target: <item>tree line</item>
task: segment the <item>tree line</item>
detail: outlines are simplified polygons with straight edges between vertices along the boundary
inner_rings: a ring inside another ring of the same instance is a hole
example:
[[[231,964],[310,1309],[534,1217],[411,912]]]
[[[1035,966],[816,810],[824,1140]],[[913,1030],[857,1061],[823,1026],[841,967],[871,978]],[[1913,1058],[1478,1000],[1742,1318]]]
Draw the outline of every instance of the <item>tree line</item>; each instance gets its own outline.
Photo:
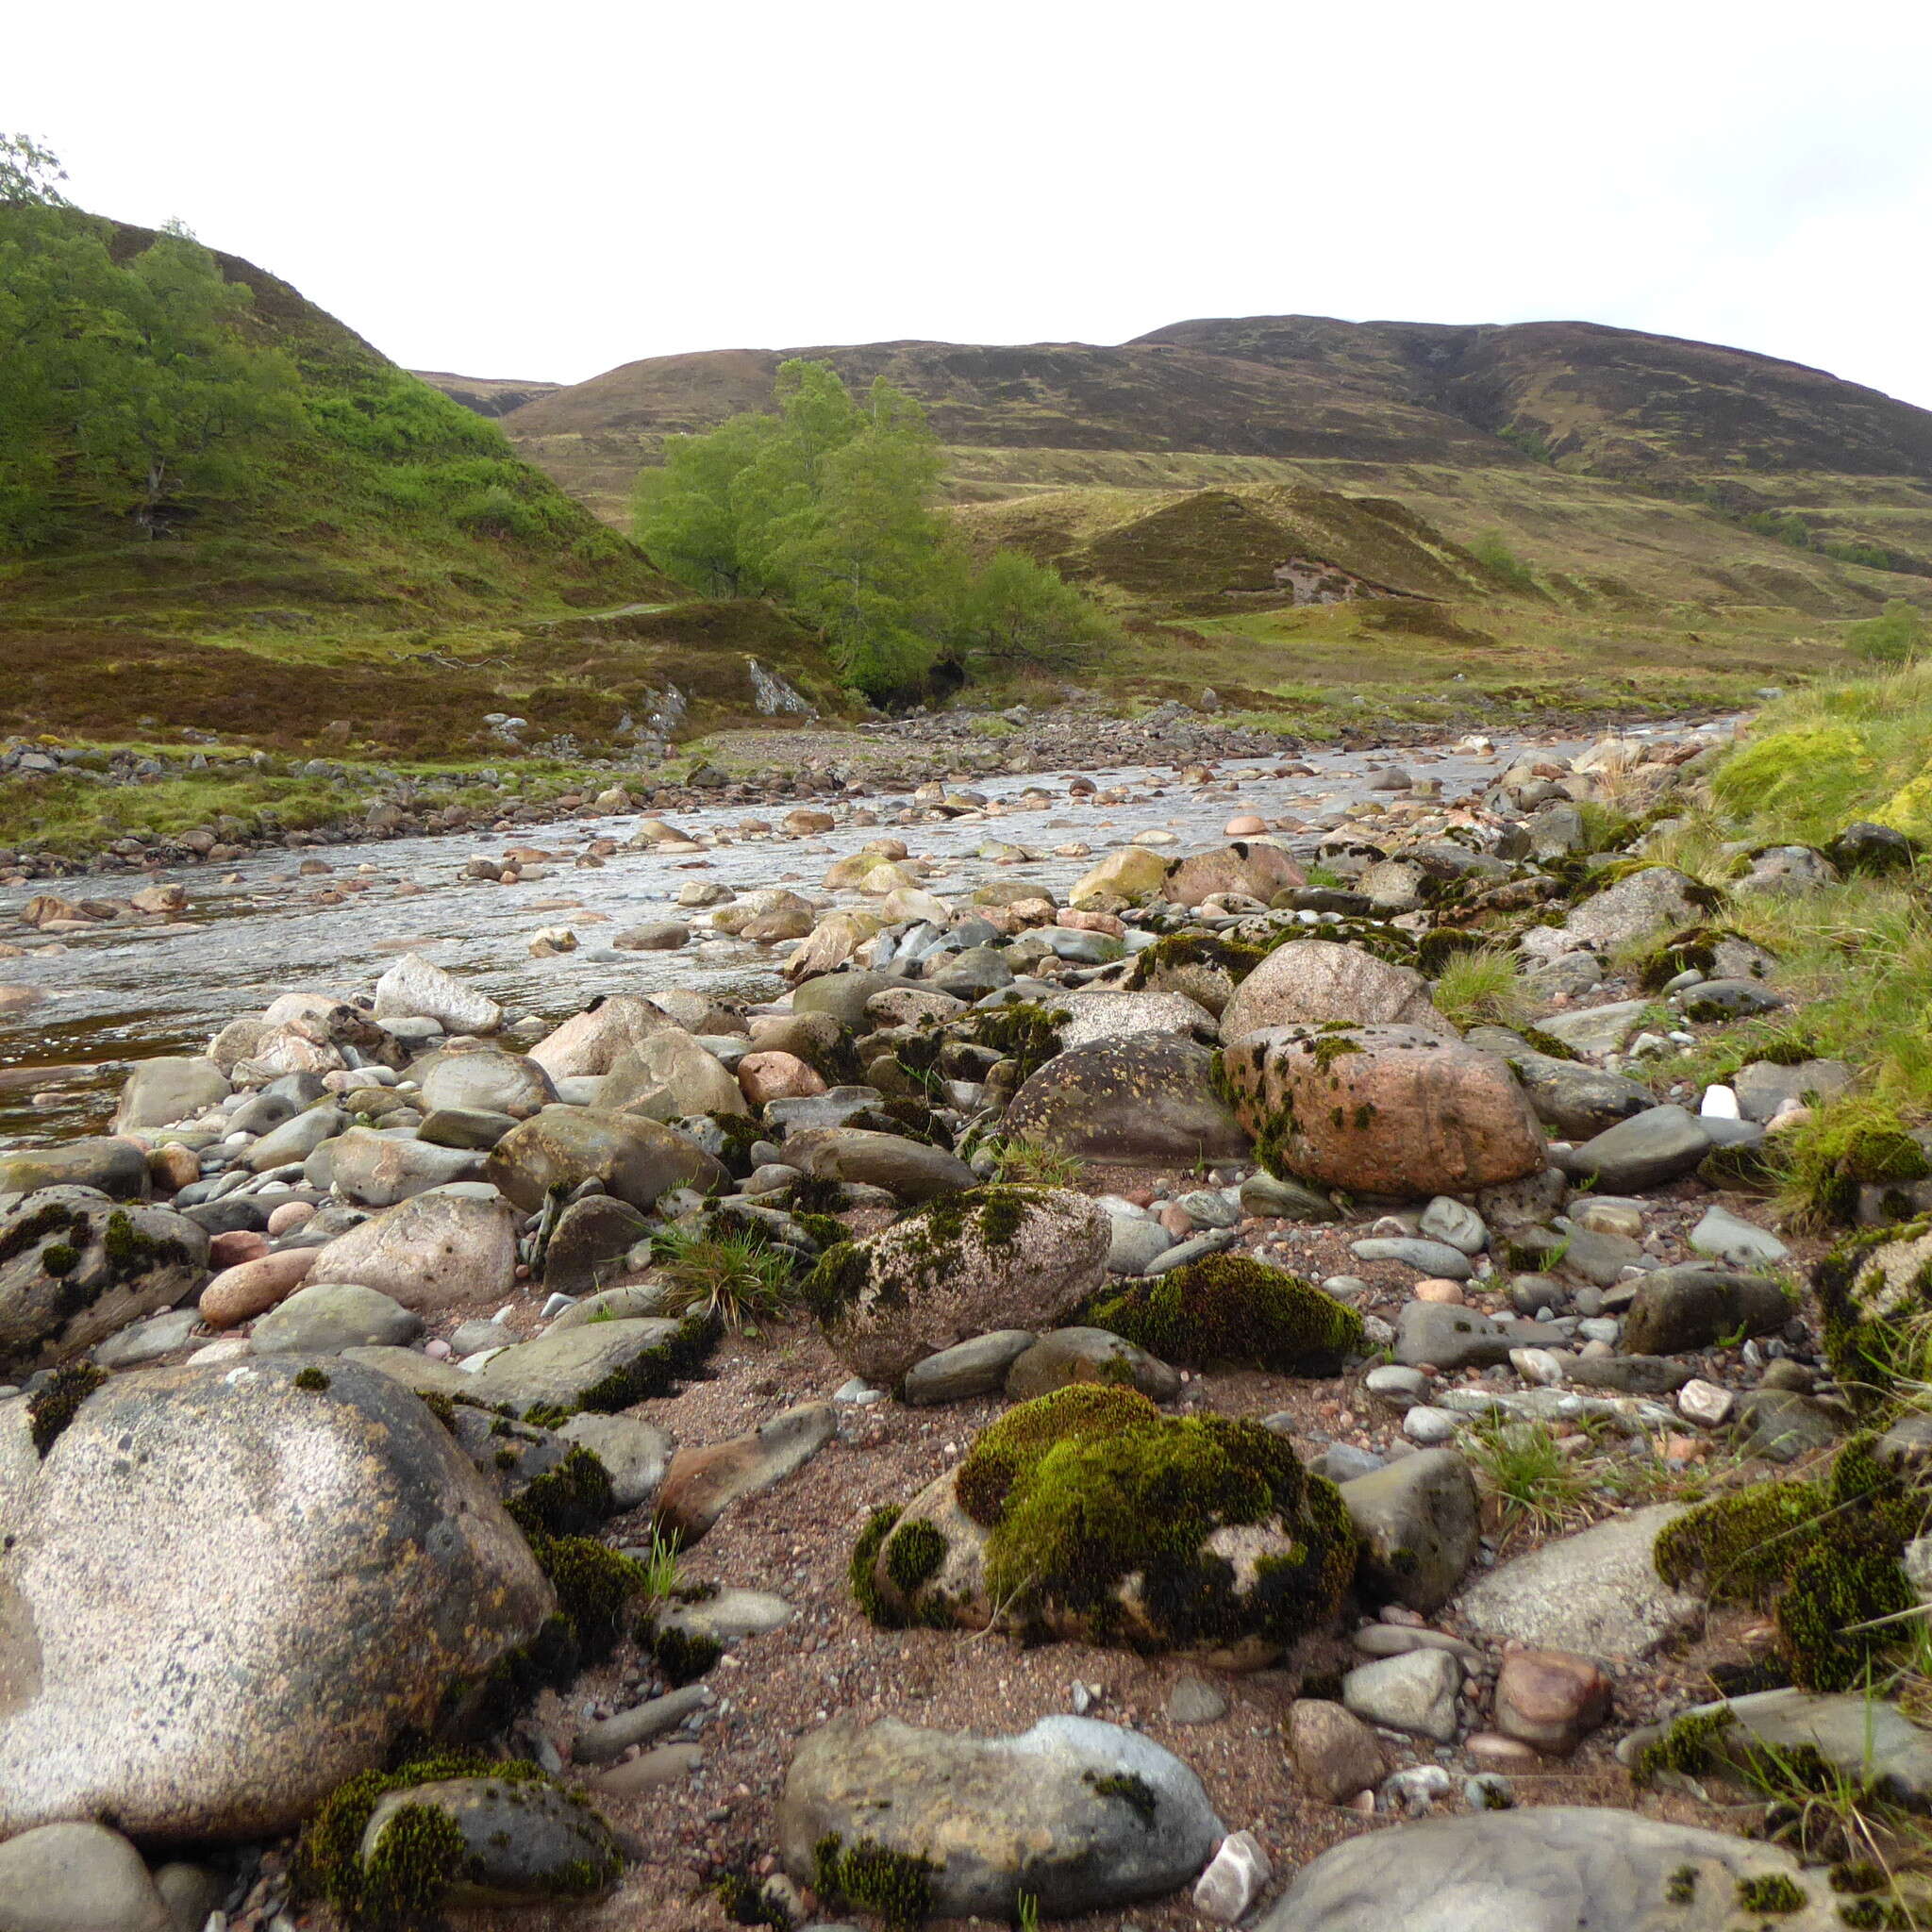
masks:
[[[938,505],[943,456],[918,401],[879,377],[858,398],[829,365],[792,358],[777,371],[774,411],[738,413],[709,433],[669,437],[662,464],[640,472],[634,498],[634,535],[658,568],[706,596],[769,596],[820,631],[845,682],[880,703],[918,695],[943,665],[964,672],[1021,664],[1069,669],[1117,633],[1113,620],[1055,572],[1010,549],[975,559]]]

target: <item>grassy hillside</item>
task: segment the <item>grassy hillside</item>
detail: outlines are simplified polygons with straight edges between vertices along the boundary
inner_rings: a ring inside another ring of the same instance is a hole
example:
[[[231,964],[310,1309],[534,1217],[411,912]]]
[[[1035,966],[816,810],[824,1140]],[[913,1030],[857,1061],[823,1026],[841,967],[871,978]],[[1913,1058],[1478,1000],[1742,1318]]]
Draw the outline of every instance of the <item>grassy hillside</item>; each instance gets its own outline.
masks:
[[[67,495],[54,537],[0,560],[0,602],[11,621],[129,620],[172,630],[214,621],[285,626],[290,610],[356,628],[383,629],[550,608],[597,608],[660,593],[663,586],[639,555],[513,452],[497,430],[397,367],[288,285],[237,257],[214,255],[222,277],[250,295],[233,328],[245,343],[272,354],[292,380],[283,419],[231,459],[224,483],[163,502],[145,526],[67,484],[68,449],[54,447],[52,491]],[[160,241],[153,232],[67,214],[70,231],[89,223],[117,264],[125,265]],[[0,210],[0,228],[45,220],[46,210]]]
[[[843,702],[814,640],[763,606],[687,602],[630,544],[515,453],[497,427],[396,365],[287,284],[240,258],[213,255],[221,279],[248,295],[225,327],[262,358],[276,388],[276,414],[216,470],[169,492],[141,520],[89,483],[74,429],[50,422],[40,448],[21,451],[46,501],[39,535],[0,550],[0,730],[110,741],[212,731],[233,744],[420,759],[504,759],[508,748],[482,721],[492,711],[528,718],[528,740],[584,752],[625,751],[636,725],[669,700],[690,729],[761,721],[749,659],[775,670],[825,709]],[[160,237],[74,213],[0,209],[0,250],[42,221],[42,260],[58,259],[55,290],[81,305],[113,285],[75,244],[96,236],[118,269],[137,261]],[[0,302],[0,339],[25,325]]]

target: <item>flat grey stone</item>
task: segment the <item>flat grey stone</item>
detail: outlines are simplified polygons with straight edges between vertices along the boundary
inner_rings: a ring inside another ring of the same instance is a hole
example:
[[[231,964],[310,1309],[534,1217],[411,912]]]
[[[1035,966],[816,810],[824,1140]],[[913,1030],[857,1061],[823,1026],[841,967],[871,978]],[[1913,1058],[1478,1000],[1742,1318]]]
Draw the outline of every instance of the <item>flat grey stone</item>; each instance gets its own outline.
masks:
[[[149,1362],[186,1345],[199,1324],[198,1309],[192,1307],[162,1312],[136,1323],[97,1345],[92,1357],[101,1366],[113,1369],[130,1369]]]
[[[1701,1599],[1671,1590],[1657,1574],[1653,1554],[1657,1534],[1682,1511],[1674,1505],[1657,1505],[1626,1512],[1503,1564],[1463,1591],[1455,1607],[1459,1620],[1477,1634],[1500,1641],[1513,1638],[1535,1648],[1567,1650],[1610,1665],[1642,1660],[1676,1638],[1701,1628],[1705,1610]]]
[[[1525,1345],[1520,1324],[1506,1328],[1480,1311],[1451,1304],[1414,1301],[1404,1305],[1397,1317],[1396,1362],[1409,1367],[1429,1364],[1440,1370],[1499,1365],[1507,1361],[1511,1348]]]
[[[1170,1722],[1182,1724],[1200,1724],[1217,1722],[1225,1715],[1228,1706],[1227,1698],[1218,1688],[1191,1672],[1177,1677],[1171,1688],[1163,1713]]]
[[[614,1763],[632,1744],[641,1744],[675,1727],[713,1701],[713,1693],[702,1683],[691,1683],[634,1707],[612,1717],[591,1724],[576,1735],[572,1753],[575,1762],[596,1765]]]
[[[1742,1267],[1779,1263],[1789,1259],[1790,1251],[1780,1239],[1718,1205],[1706,1211],[1687,1240],[1693,1251]]]
[[[977,1337],[926,1357],[908,1371],[902,1385],[901,1399],[909,1406],[935,1406],[999,1392],[1013,1363],[1039,1339],[1031,1330],[1007,1329]]]
[[[1622,1049],[1641,1023],[1650,1002],[1641,999],[1618,1002],[1550,1015],[1539,1023],[1540,1029],[1576,1052],[1599,1057]]]
[[[1674,1105],[1655,1108],[1611,1126],[1557,1159],[1566,1171],[1576,1176],[1592,1176],[1603,1190],[1616,1192],[1641,1191],[1690,1173],[1707,1158],[1714,1142],[1703,1125],[1684,1108]]]
[[[1257,1932],[1757,1932],[1761,1916],[1738,1914],[1738,1884],[1743,1878],[1780,1874],[1800,1882],[1807,1902],[1799,1912],[1771,1921],[1781,1932],[1840,1932],[1838,1903],[1821,1871],[1805,1872],[1789,1853],[1756,1840],[1659,1822],[1627,1810],[1574,1807],[1537,1807],[1409,1823],[1344,1840],[1302,1868]],[[1690,1899],[1676,1894],[1688,1880]]]
[[[1362,1261],[1394,1261],[1416,1269],[1425,1276],[1464,1281],[1471,1278],[1474,1271],[1468,1253],[1444,1241],[1412,1238],[1373,1238],[1352,1241],[1349,1251]]]

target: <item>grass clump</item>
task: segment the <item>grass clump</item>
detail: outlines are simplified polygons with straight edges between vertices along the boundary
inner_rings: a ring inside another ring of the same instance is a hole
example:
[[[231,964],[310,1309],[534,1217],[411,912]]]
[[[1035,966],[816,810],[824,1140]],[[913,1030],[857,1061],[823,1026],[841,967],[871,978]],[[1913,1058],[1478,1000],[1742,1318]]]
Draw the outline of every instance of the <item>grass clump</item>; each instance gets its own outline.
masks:
[[[1017,1139],[1000,1141],[994,1151],[994,1176],[1000,1183],[1078,1190],[1085,1176],[1085,1163],[1078,1158],[1034,1142]]]
[[[1255,1422],[1210,1416],[1168,1420],[1142,1395],[1112,1385],[1076,1385],[1021,1405],[982,1432],[958,1473],[957,1494],[961,1507],[987,1530],[986,1576],[989,1594],[1032,1629],[1076,1631],[1149,1651],[1260,1640],[1285,1644],[1331,1621],[1354,1572],[1357,1539],[1333,1485],[1307,1474],[1287,1443]],[[1272,1530],[1284,1540],[1281,1553],[1259,1557],[1244,1586],[1229,1561],[1208,1547],[1216,1530],[1248,1526]]]
[[[1301,1277],[1239,1255],[1208,1256],[1160,1275],[1141,1278],[1090,1303],[1085,1319],[1149,1350],[1163,1360],[1193,1368],[1227,1363],[1286,1374],[1330,1375],[1340,1373],[1345,1357],[1359,1350],[1363,1328],[1358,1313]]]
[[[720,1323],[734,1333],[760,1321],[783,1319],[798,1302],[792,1257],[755,1233],[720,1230],[701,1233],[669,1227],[654,1238],[655,1269],[660,1285],[659,1306],[665,1313]]]
[[[1851,1224],[1857,1219],[1860,1188],[1865,1185],[1898,1186],[1932,1176],[1932,1162],[1895,1107],[1872,1095],[1843,1095],[1813,1108],[1811,1119],[1781,1136],[1785,1207],[1798,1224],[1812,1228]],[[1903,1204],[1898,1219],[1904,1219],[1910,1207]]]
[[[1588,1477],[1544,1424],[1484,1416],[1466,1434],[1468,1455],[1485,1489],[1500,1504],[1505,1536],[1522,1526],[1540,1536],[1574,1522],[1582,1513],[1590,1486]]]
[[[1438,1011],[1461,1030],[1480,1024],[1515,1028],[1532,1019],[1536,1005],[1524,983],[1517,955],[1502,947],[1486,945],[1457,952],[1444,962],[1431,991]]]

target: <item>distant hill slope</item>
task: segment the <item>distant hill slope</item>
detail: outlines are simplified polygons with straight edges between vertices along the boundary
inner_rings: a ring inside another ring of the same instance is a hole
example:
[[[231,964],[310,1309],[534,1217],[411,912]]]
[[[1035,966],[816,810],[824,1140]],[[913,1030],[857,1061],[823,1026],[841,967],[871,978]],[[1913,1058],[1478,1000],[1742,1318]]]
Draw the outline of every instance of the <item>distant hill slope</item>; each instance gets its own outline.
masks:
[[[1717,473],[1828,472],[1859,475],[1899,475],[1932,484],[1932,412],[1817,370],[1752,352],[1580,322],[1462,326],[1389,322],[1352,324],[1321,317],[1284,316],[1185,322],[1154,332],[1126,346],[1165,345],[1364,389],[1491,432],[1509,432],[1541,443],[1556,462],[1590,475],[1657,480],[1696,479]]]
[[[232,482],[161,507],[152,536],[124,516],[80,507],[65,513],[57,535],[25,556],[0,556],[0,623],[131,622],[161,631],[232,625],[277,630],[382,630],[608,608],[664,594],[665,585],[639,553],[516,454],[497,431],[404,371],[288,284],[241,258],[214,253],[222,278],[249,290],[253,304],[236,326],[244,340],[283,353],[296,375],[290,425],[248,448]],[[158,242],[152,231],[75,214],[124,265]],[[0,212],[0,224],[34,218]]]
[[[549,381],[471,377],[446,372],[411,371],[409,373],[476,414],[492,419],[501,418],[516,408],[555,392],[564,385]]]
[[[790,354],[827,360],[854,385],[882,375],[922,399],[950,454],[949,490],[960,504],[995,504],[1045,491],[1293,489],[1397,498],[1461,546],[1492,529],[1540,571],[1555,594],[1634,608],[1685,602],[1784,608],[1820,617],[1857,615],[1885,594],[1932,596],[1932,412],[1776,358],[1580,322],[1458,326],[1289,316],[1185,322],[1115,347],[1058,343],[1005,348],[913,341],[777,351],[736,349],[639,360],[523,404],[503,420],[514,445],[609,522],[624,526],[636,467],[655,458],[666,434],[707,429],[735,411],[766,406],[776,366]]]

